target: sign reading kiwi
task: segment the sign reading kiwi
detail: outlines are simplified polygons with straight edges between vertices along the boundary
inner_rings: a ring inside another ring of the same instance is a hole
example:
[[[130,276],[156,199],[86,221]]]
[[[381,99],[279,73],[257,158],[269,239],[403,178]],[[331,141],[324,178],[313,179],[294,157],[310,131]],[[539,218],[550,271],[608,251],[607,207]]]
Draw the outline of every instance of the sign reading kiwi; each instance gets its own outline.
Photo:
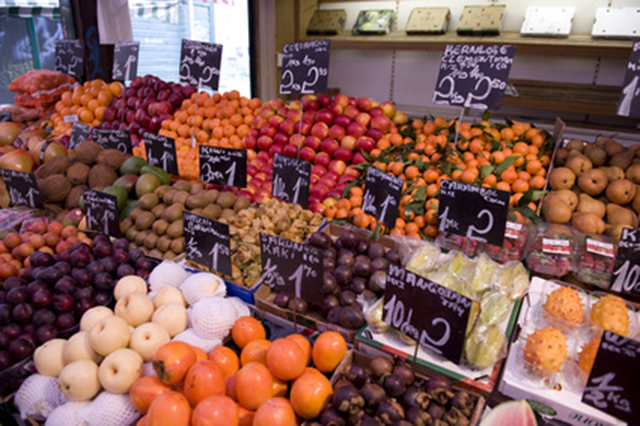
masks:
[[[283,48],[282,67],[282,72],[280,88],[280,94],[303,93],[301,94],[323,93],[327,92],[329,58],[330,40],[314,40],[304,42],[285,44]]]
[[[100,232],[108,236],[121,238],[118,206],[117,201],[117,197],[106,193],[84,188],[83,191],[83,200],[85,208],[87,220],[87,227],[92,230]]]
[[[311,169],[311,164],[305,161],[299,160],[275,153],[273,165],[273,181],[272,196],[294,204],[298,204],[306,209],[308,205],[309,192]]]
[[[126,154],[133,154],[131,142],[130,133],[128,130],[113,130],[99,129],[95,127],[91,129],[91,133],[93,141],[99,144],[105,149],[116,149]]]
[[[398,178],[390,176],[376,168],[372,167],[368,169],[365,181],[365,187],[363,199],[363,211],[374,216],[380,221],[391,228],[395,227],[395,223],[398,216],[399,206],[404,181]]]
[[[614,265],[614,271],[612,275],[611,290],[617,292],[630,294],[636,297],[640,297],[640,231],[628,228],[623,228]]]
[[[618,105],[617,114],[622,116],[633,117],[640,117],[640,41],[636,41],[633,45],[632,51],[627,65],[627,69],[623,83],[623,87]]]
[[[184,39],[182,41],[180,65],[180,83],[189,84],[196,87],[217,91],[219,82],[222,51],[223,45]]]
[[[83,76],[83,67],[84,49],[81,41],[76,39],[71,40],[67,39],[63,40],[55,40],[55,71],[78,78]]]
[[[465,336],[471,308],[472,300],[456,292],[393,264],[389,264],[385,289],[383,312],[383,321],[399,331],[418,341],[421,346],[425,347],[455,363],[460,362],[464,346]]]
[[[315,247],[298,243],[265,233],[260,233],[260,243],[263,283],[279,292],[283,292],[316,305],[322,301],[324,296],[322,290],[324,270],[323,265],[323,257],[321,251]]]
[[[144,141],[149,165],[160,167],[168,173],[177,176],[178,172],[177,158],[174,139],[164,136],[155,134],[150,132],[146,132],[143,137]]]
[[[581,399],[582,402],[607,413],[630,424],[635,424],[638,416],[638,407],[640,407],[640,383],[637,379],[640,375],[640,343],[608,331],[604,331],[596,357]]]
[[[474,240],[499,246],[503,246],[510,196],[509,192],[447,180],[443,180],[440,186],[438,228],[441,232],[450,232]]]
[[[79,144],[86,140],[91,131],[91,127],[86,124],[78,122],[73,123],[71,137],[70,135],[69,149],[73,149]]]
[[[228,276],[232,276],[232,268],[230,254],[230,245],[229,226],[225,224],[191,213],[183,211],[183,223],[185,243],[185,251],[187,260],[191,261]]]
[[[137,69],[139,49],[139,42],[117,42],[114,46],[114,55],[112,73],[112,77],[114,80],[125,81],[131,81],[135,79],[137,75]]]
[[[247,152],[243,149],[234,149],[211,146],[200,145],[199,152],[200,181],[204,183],[210,183],[245,188],[247,184]]]
[[[442,59],[434,93],[433,102],[439,104],[458,106],[466,108],[500,110],[504,91],[507,86],[507,81],[513,61],[516,46],[506,45],[456,45],[446,45]]]
[[[34,174],[19,172],[12,170],[0,169],[1,175],[8,191],[9,197],[11,204],[15,206],[20,205],[24,205],[33,208],[43,208],[43,202]]]

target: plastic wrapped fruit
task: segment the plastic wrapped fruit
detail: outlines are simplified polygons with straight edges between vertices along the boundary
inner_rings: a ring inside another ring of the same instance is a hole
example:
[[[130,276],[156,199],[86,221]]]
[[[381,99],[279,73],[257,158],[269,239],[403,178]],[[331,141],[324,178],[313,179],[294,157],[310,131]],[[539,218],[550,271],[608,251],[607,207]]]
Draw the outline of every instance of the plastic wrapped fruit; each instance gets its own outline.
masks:
[[[582,371],[588,375],[590,373],[594,363],[596,355],[600,345],[600,339],[593,337],[590,341],[583,346],[578,354],[578,366]]]
[[[485,368],[494,364],[503,354],[503,350],[505,346],[505,335],[496,325],[488,326],[478,323],[465,342],[465,355],[467,360],[471,366],[479,368]]]
[[[468,256],[475,256],[479,246],[479,242],[456,234],[445,232],[440,232],[436,239],[436,244],[440,249],[450,251],[456,250],[460,251]]]
[[[511,310],[513,303],[501,293],[497,291],[487,291],[482,296],[480,304],[481,309],[480,320],[487,325],[492,325],[499,322],[508,315]]]
[[[605,330],[607,330],[625,337],[629,335],[630,320],[629,315],[629,309],[624,300],[619,297],[612,295],[607,295],[600,298],[593,306],[591,312],[591,319],[595,324]]]
[[[501,263],[512,261],[521,261],[524,257],[527,243],[532,233],[533,225],[530,219],[520,215],[510,214],[506,223],[505,236],[502,246],[499,246],[486,243],[481,245],[480,250],[488,255],[492,259]]]
[[[545,314],[555,319],[560,320],[562,324],[570,328],[574,328],[583,322],[583,312],[584,304],[577,289],[565,286],[561,286],[547,295],[547,299],[543,306]]]
[[[506,263],[500,268],[496,272],[493,280],[499,291],[512,300],[519,299],[524,296],[529,284],[529,275],[522,262],[515,261]]]
[[[540,375],[545,375],[545,373],[555,373],[559,371],[567,357],[568,352],[566,339],[560,330],[554,328],[549,326],[543,329],[537,329],[529,336],[523,349],[523,359],[534,367],[541,369],[541,371],[536,369],[536,373]]]
[[[593,234],[586,234],[580,238],[576,248],[576,253],[573,264],[574,275],[583,283],[594,285],[603,288],[609,288],[614,266],[615,259],[617,251],[617,245],[608,236]]]
[[[530,269],[538,273],[558,277],[562,277],[571,271],[571,260],[574,254],[573,243],[574,233],[570,227],[563,225],[542,223],[536,230],[536,237],[527,255],[526,260]]]

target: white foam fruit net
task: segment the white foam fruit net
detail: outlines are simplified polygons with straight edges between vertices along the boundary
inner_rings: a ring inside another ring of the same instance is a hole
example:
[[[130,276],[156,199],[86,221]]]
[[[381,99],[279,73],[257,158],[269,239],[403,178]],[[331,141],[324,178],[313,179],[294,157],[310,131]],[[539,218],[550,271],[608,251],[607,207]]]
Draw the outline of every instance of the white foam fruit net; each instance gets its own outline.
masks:
[[[80,416],[89,426],[109,425],[110,426],[128,426],[133,424],[140,417],[140,413],[135,409],[130,401],[128,394],[114,394],[103,390],[88,406],[81,411]]]
[[[205,297],[224,297],[226,294],[226,286],[223,280],[215,274],[202,272],[194,274],[189,277],[180,285],[180,289],[189,305],[193,305]]]
[[[47,377],[40,374],[34,374],[26,379],[20,387],[15,396],[15,403],[23,419],[29,417],[39,421],[45,420],[55,408],[66,402],[66,399],[60,391],[58,385],[58,381],[56,377]]]
[[[84,409],[88,407],[90,403],[86,401],[80,402],[75,402],[71,401],[55,408],[47,418],[45,422],[45,426],[88,426],[82,416]]]
[[[165,260],[152,270],[148,279],[151,291],[157,291],[163,287],[170,285],[178,288],[187,278],[189,274],[183,267],[176,263],[171,261]]]
[[[224,339],[228,334],[238,316],[236,305],[228,299],[220,298],[204,298],[192,306],[190,319],[193,327],[198,336],[205,339]]]
[[[188,328],[183,332],[175,336],[172,340],[181,341],[200,348],[208,354],[210,352],[215,348],[222,345],[222,340],[218,338],[209,339],[205,339],[201,337],[197,334],[193,328]]]
[[[144,362],[142,375],[145,376],[156,376],[155,370],[154,370],[153,366],[153,362],[150,361],[145,363]]]

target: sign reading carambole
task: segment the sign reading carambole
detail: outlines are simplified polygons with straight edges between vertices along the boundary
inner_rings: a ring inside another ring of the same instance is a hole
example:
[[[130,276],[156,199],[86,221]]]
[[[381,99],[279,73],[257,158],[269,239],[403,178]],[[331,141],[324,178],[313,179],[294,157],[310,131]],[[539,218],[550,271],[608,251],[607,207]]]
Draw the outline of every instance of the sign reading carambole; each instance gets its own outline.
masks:
[[[229,226],[225,224],[191,213],[183,211],[183,224],[185,243],[185,253],[188,260],[207,267],[224,275],[232,276],[232,269],[230,253],[230,245]]]
[[[433,98],[434,103],[468,108],[481,109],[500,110],[504,91],[506,87],[516,47],[508,45],[447,45],[442,58]]]
[[[367,172],[363,200],[363,211],[368,214],[372,215],[389,227],[394,229],[399,210],[399,206],[402,193],[402,189],[404,181],[400,179],[387,174],[374,167],[370,167]]]
[[[299,160],[275,153],[273,165],[273,179],[272,196],[294,204],[298,204],[306,209],[308,205],[311,168],[311,164],[305,161]]]
[[[640,231],[627,228],[623,228],[614,265],[614,270],[611,280],[611,290],[616,292],[630,294],[637,297],[640,296]]]
[[[114,80],[125,81],[131,81],[135,79],[137,75],[137,70],[139,51],[139,42],[117,42],[114,46],[114,55],[112,73],[112,77]]]
[[[94,127],[91,131],[93,141],[99,144],[105,149],[116,149],[125,154],[133,154],[130,133],[128,130],[113,130],[99,129]]]
[[[382,318],[384,322],[417,341],[423,346],[455,363],[459,363],[461,359],[472,300],[452,290],[446,288],[428,279],[421,277],[398,266],[390,263],[387,275]]]
[[[204,183],[218,184],[245,188],[247,184],[247,151],[245,150],[200,145],[199,150],[199,159],[200,181]]]
[[[79,78],[84,74],[83,70],[84,66],[83,62],[84,56],[84,47],[81,41],[76,39],[71,40],[67,39],[55,41],[55,71],[74,77]]]
[[[327,89],[328,79],[330,40],[315,40],[288,44],[284,44],[282,59],[282,71],[280,89],[280,94],[303,93],[301,94],[326,93]]]
[[[640,117],[640,41],[636,41],[633,46],[627,67],[627,68],[618,105],[617,114],[622,116],[633,117]]]
[[[199,88],[203,88],[217,91],[219,83],[222,52],[222,45],[191,40],[183,39],[182,43],[180,65],[180,83],[188,84]]]
[[[43,208],[43,201],[34,175],[29,173],[25,173],[12,170],[0,169],[1,175],[7,189],[11,205],[24,205],[33,208]]]
[[[147,161],[150,165],[160,167],[168,173],[177,176],[178,172],[177,157],[174,139],[164,136],[155,134],[150,132],[146,132],[143,137],[144,142],[147,155]]]
[[[83,200],[85,207],[88,228],[102,233],[105,235],[115,237],[121,237],[119,218],[119,214],[116,196],[101,192],[84,188],[83,191]]]

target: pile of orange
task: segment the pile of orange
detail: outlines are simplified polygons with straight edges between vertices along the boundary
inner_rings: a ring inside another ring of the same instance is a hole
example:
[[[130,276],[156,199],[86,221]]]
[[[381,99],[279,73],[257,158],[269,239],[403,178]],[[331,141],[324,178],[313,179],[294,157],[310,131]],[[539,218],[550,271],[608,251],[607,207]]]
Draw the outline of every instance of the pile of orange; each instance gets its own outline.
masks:
[[[96,126],[102,123],[104,119],[104,108],[112,103],[113,98],[118,96],[122,93],[123,87],[121,83],[115,82],[109,84],[99,79],[96,79],[74,87],[72,91],[64,92],[55,106],[55,111],[51,116],[50,120],[53,126],[52,135],[71,135],[72,123],[66,123],[63,117],[76,114],[79,122],[92,126]]]
[[[448,121],[441,117],[428,121],[416,120],[400,130],[392,130],[390,134],[379,140],[370,165],[384,171],[405,181],[400,205],[399,216],[393,229],[387,230],[372,217],[361,210],[364,184],[360,183],[350,188],[341,200],[325,199],[325,215],[329,220],[336,219],[350,222],[359,227],[373,229],[380,225],[382,231],[417,238],[436,238],[437,232],[438,195],[441,181],[447,179],[511,192],[510,207],[520,206],[520,199],[526,192],[544,189],[554,141],[548,133],[525,123],[509,122],[502,126],[485,121],[475,124],[463,122],[458,124],[457,120]],[[532,202],[525,205],[535,211],[536,205]]]
[[[243,139],[251,129],[251,123],[258,109],[262,107],[262,102],[257,98],[250,99],[240,95],[239,91],[234,90],[224,93],[215,93],[211,96],[205,92],[194,94],[183,102],[182,107],[174,112],[173,119],[163,121],[159,134],[175,139],[178,162],[179,175],[188,180],[197,180],[199,175],[198,158],[198,146],[202,144],[212,146],[240,149],[244,148]],[[144,143],[134,150],[134,154],[144,156]]]
[[[333,372],[347,352],[347,344],[339,334],[334,332],[323,332],[313,345],[302,335],[294,334],[272,341],[266,340],[266,332],[261,323],[253,317],[242,317],[237,320],[232,329],[232,339],[241,350],[240,357],[228,347],[222,346],[213,349],[208,355],[200,349],[179,341],[168,342],[155,353],[153,364],[157,376],[142,377],[133,384],[129,395],[133,406],[144,415],[137,425],[163,424],[200,426],[207,425],[287,426],[297,424],[297,419],[309,420],[317,418],[330,402],[333,394],[333,386],[324,374]]]

